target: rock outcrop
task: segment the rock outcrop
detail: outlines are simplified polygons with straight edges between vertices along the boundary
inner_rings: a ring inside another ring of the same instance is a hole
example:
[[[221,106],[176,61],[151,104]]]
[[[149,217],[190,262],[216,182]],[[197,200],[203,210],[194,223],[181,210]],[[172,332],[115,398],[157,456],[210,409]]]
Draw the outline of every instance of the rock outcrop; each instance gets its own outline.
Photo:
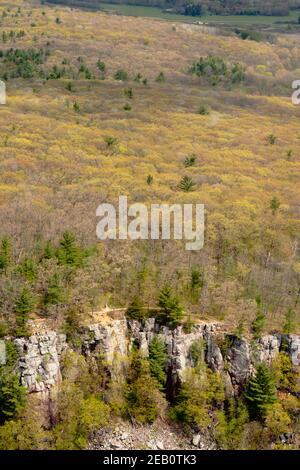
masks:
[[[35,335],[28,338],[21,338],[13,340],[16,346],[19,354],[19,371],[21,384],[27,388],[29,392],[39,392],[46,394],[49,389],[60,381],[61,377],[60,364],[60,358],[62,353],[67,347],[66,336],[52,331],[45,334]]]
[[[242,385],[248,380],[252,372],[250,344],[244,339],[240,339],[234,336],[228,336],[231,345],[228,350],[226,359],[228,366],[228,370],[233,386],[237,386]]]
[[[256,363],[264,362],[270,365],[281,349],[285,350],[289,355],[294,366],[298,367],[300,363],[300,335],[267,335],[256,341],[250,342],[243,338],[239,338],[223,331],[221,323],[203,323],[195,325],[188,334],[184,331],[182,326],[172,329],[158,324],[153,317],[143,323],[136,321],[112,320],[104,324],[100,323],[93,324],[82,328],[82,354],[86,356],[100,355],[108,365],[113,363],[117,356],[127,356],[134,341],[145,358],[149,353],[149,345],[154,335],[159,335],[166,344],[169,359],[167,366],[169,389],[173,388],[184,379],[184,373],[186,369],[194,365],[191,347],[196,341],[200,341],[203,346],[203,358],[212,369],[223,374],[228,394],[232,394],[233,390],[245,384],[254,372]],[[61,355],[68,347],[65,335],[58,334],[54,331],[49,331],[45,333],[39,333],[27,338],[21,338],[13,340],[19,352],[19,371],[21,383],[31,392],[40,392],[44,394],[54,385],[61,381]]]
[[[270,365],[274,359],[278,354],[280,350],[281,344],[281,337],[273,335],[267,335],[258,340],[257,345],[253,352],[256,362],[263,362]]]
[[[287,340],[287,351],[289,355],[294,366],[300,366],[300,336],[292,334],[284,338]]]
[[[147,357],[149,353],[149,345],[154,335],[158,335],[166,345],[169,359],[167,365],[167,396],[171,400],[178,385],[184,378],[184,373],[187,368],[194,366],[191,351],[191,345],[197,341],[202,341],[207,362],[216,370],[221,370],[223,366],[223,362],[221,352],[213,340],[213,336],[218,331],[220,327],[217,323],[201,324],[195,325],[192,329],[190,333],[185,333],[182,326],[179,326],[173,330],[165,326],[158,325],[154,318],[151,318],[143,324],[137,321],[129,321],[128,326],[131,342],[135,341],[138,345],[144,357]],[[205,353],[205,345],[210,344],[209,350]]]
[[[102,355],[106,362],[112,363],[116,354],[123,356],[127,355],[128,352],[127,323],[125,319],[123,320],[115,320],[109,325],[95,324],[89,325],[83,332],[83,352],[85,355],[89,355],[96,351]]]

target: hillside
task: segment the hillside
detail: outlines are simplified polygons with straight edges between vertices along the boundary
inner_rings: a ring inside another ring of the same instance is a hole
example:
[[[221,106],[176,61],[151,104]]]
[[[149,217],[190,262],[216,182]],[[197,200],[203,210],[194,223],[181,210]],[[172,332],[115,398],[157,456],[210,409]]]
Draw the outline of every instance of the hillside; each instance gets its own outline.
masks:
[[[29,338],[31,320],[46,320],[57,330],[65,333],[75,352],[64,376],[72,383],[72,370],[82,359],[80,329],[88,314],[105,306],[127,308],[141,319],[154,315],[171,328],[183,324],[186,330],[203,321],[221,321],[230,332],[249,341],[268,334],[299,335],[300,291],[300,107],[292,104],[292,82],[300,78],[300,36],[292,33],[245,38],[233,31],[193,24],[164,22],[152,19],[127,17],[54,5],[42,5],[37,1],[8,0],[0,4],[0,79],[6,83],[7,103],[0,107],[0,338]],[[127,195],[129,203],[205,204],[205,240],[203,250],[187,252],[183,242],[171,240],[99,241],[96,236],[96,207],[105,201],[117,205],[119,195]],[[93,400],[93,367],[90,363],[86,389],[77,376],[74,387],[63,391],[62,403],[77,400]],[[299,418],[298,390],[280,382],[277,369],[276,383],[279,393],[293,397],[284,410],[294,431]],[[55,434],[48,438],[48,448],[83,447],[68,428],[65,439],[59,442],[59,424]],[[114,416],[126,416],[121,389],[114,383],[111,411]],[[141,365],[142,379],[131,371],[126,380],[132,384],[136,379],[145,394],[144,381],[149,379],[148,365]],[[102,373],[97,396],[110,386],[106,366],[97,363]],[[204,372],[213,390],[221,390],[220,379],[209,371]],[[278,443],[272,433],[265,435],[264,448],[274,448]],[[73,422],[72,412],[65,417],[61,405],[59,423]],[[0,423],[5,440],[10,432],[0,413]],[[162,409],[161,388],[153,393]],[[222,395],[216,409],[223,410],[225,399]],[[130,357],[132,370],[140,359]],[[107,415],[100,402],[99,417]],[[190,425],[193,419],[186,417],[185,424]],[[99,427],[107,420],[99,418]]]
[[[15,261],[38,256],[47,240],[57,241],[65,230],[72,230],[84,244],[95,244],[96,208],[104,199],[115,202],[120,194],[127,194],[133,202],[200,202],[206,205],[206,243],[203,251],[187,254],[176,242],[164,242],[164,256],[158,241],[150,253],[146,246],[115,243],[114,252],[106,244],[98,244],[102,256],[109,258],[108,273],[101,273],[101,289],[104,299],[110,291],[115,302],[122,306],[140,271],[145,272],[144,287],[146,298],[155,299],[158,286],[169,278],[184,296],[192,267],[199,269],[205,280],[200,309],[207,314],[216,311],[218,315],[237,314],[235,299],[251,308],[247,299],[262,296],[274,326],[287,307],[296,305],[299,286],[297,238],[299,234],[299,153],[298,125],[299,109],[290,102],[291,83],[296,77],[300,62],[298,37],[282,36],[273,44],[202,33],[195,27],[180,24],[174,28],[169,24],[148,20],[108,16],[100,13],[87,13],[49,8],[43,10],[24,7],[16,20],[13,9],[5,18],[5,31],[25,31],[25,36],[2,43],[2,50],[34,48],[49,52],[42,69],[51,74],[54,67],[65,72],[60,79],[41,80],[34,71],[31,78],[7,78],[8,104],[1,108],[1,199],[1,214],[3,235],[11,235]],[[229,62],[239,62],[246,67],[246,81],[237,86],[227,84],[214,87],[204,81],[185,72],[199,56],[224,55]],[[184,175],[190,176],[196,184],[194,191],[186,193],[177,188]],[[105,63],[105,79],[100,81],[96,64],[99,59]],[[127,72],[129,79],[123,82],[113,78],[119,68]],[[280,208],[274,216],[269,206],[273,198],[280,200]],[[194,166],[186,168],[183,161],[193,153],[197,157]],[[116,145],[109,149],[104,140],[108,135],[117,138]],[[1,59],[0,73],[15,67]],[[131,269],[122,263],[123,256],[132,258]],[[208,109],[209,115],[199,115],[201,105]],[[273,133],[277,142],[272,146],[267,139]],[[161,71],[166,81],[154,81]],[[132,87],[133,99],[123,93]],[[153,176],[153,184],[147,184],[147,175]],[[131,111],[122,109],[129,102]],[[140,249],[144,250],[144,259],[140,259]],[[28,14],[34,26],[28,26]],[[176,251],[176,269],[172,260]],[[140,73],[139,83],[133,80]]]

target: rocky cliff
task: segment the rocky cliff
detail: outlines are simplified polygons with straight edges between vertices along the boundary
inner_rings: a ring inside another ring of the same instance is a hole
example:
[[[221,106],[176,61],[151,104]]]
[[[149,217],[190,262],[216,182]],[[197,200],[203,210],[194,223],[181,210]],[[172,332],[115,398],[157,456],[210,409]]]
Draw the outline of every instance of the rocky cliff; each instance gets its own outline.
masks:
[[[46,396],[50,388],[61,380],[60,359],[63,351],[67,349],[66,335],[58,334],[54,331],[50,331],[44,334],[37,334],[27,338],[20,338],[14,340],[19,356],[19,371],[21,384],[27,388],[29,392],[39,392]]]
[[[283,348],[289,355],[294,366],[300,367],[300,335],[267,335],[256,341],[250,341],[227,333],[222,330],[222,325],[218,323],[203,323],[195,325],[189,333],[185,333],[181,325],[173,330],[158,324],[153,317],[142,323],[136,321],[112,320],[107,324],[96,323],[82,328],[82,354],[86,356],[100,354],[108,364],[112,364],[116,355],[121,356],[127,355],[133,342],[137,344],[144,356],[148,355],[149,343],[155,334],[159,335],[167,346],[169,360],[167,366],[169,386],[172,389],[179,382],[184,379],[184,370],[194,365],[190,346],[196,341],[202,340],[204,359],[213,370],[223,373],[227,383],[228,393],[233,393],[235,389],[244,384],[255,370],[255,365],[260,362],[270,363]],[[59,334],[54,331],[49,331],[36,334],[28,338],[21,338],[13,340],[19,353],[19,371],[21,383],[31,392],[38,392],[46,395],[53,385],[58,384],[61,378],[61,359],[64,352],[70,347],[67,343],[65,335]]]

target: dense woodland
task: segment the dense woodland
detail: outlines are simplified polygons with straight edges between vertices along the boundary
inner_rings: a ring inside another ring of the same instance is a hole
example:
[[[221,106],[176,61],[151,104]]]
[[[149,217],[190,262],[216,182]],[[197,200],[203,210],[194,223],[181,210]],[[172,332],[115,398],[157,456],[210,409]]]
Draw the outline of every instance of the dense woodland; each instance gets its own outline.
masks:
[[[128,308],[127,317],[142,319],[154,310],[171,329],[183,322],[187,331],[196,321],[217,319],[237,334],[257,338],[267,332],[299,333],[300,293],[300,137],[299,128],[300,108],[291,104],[291,81],[300,78],[299,36],[293,34],[251,39],[234,32],[207,34],[188,25],[177,25],[146,19],[120,17],[15,0],[0,6],[0,78],[7,83],[7,105],[0,107],[0,337],[8,340],[9,360],[0,370],[0,448],[85,448],[90,434],[113,418],[130,419],[137,423],[151,423],[161,416],[211,434],[219,448],[286,448],[277,439],[284,432],[299,431],[299,379],[284,351],[270,369],[260,365],[238,400],[226,398],[222,378],[202,363],[201,344],[195,344],[194,368],[172,404],[166,403],[165,345],[154,339],[149,359],[143,359],[133,347],[131,356],[118,365],[120,381],[110,381],[100,357],[96,366],[75,352],[65,358],[63,385],[54,402],[50,423],[46,425],[30,399],[16,377],[16,352],[9,338],[31,335],[30,320],[46,319],[68,335],[68,340],[79,350],[78,330],[87,313],[107,305]],[[102,202],[117,203],[119,195],[128,195],[130,202],[205,203],[205,249],[188,253],[180,241],[96,241],[96,207]]]

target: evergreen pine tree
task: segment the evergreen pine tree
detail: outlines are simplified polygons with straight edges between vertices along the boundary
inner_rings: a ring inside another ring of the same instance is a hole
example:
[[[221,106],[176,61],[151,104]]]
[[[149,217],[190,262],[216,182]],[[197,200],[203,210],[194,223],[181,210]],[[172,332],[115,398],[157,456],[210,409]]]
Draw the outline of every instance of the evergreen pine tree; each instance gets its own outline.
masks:
[[[261,419],[265,417],[267,412],[268,406],[276,402],[276,389],[269,370],[265,364],[259,364],[256,373],[250,380],[245,394],[248,404],[249,411],[251,418],[256,419]]]
[[[285,315],[285,322],[283,327],[283,331],[285,334],[289,334],[293,333],[296,328],[296,315],[295,311],[291,308],[289,308]]]
[[[8,266],[10,262],[11,256],[11,243],[9,238],[8,237],[4,237],[1,242],[0,255],[0,270],[5,270]]]
[[[13,418],[17,416],[24,408],[26,401],[26,391],[24,387],[19,384],[19,379],[17,375],[6,371],[0,371],[0,422],[1,424],[5,421]]]
[[[45,246],[43,254],[41,259],[50,259],[55,258],[55,249],[52,244],[51,241],[47,241],[46,245]]]
[[[153,176],[152,175],[148,175],[146,181],[148,185],[152,185],[153,183]]]
[[[265,322],[265,316],[262,310],[262,305],[260,297],[256,297],[257,308],[256,317],[254,321],[252,323],[252,330],[254,334],[255,339],[256,339],[260,338],[264,328]]]
[[[36,280],[37,276],[37,267],[35,261],[30,258],[25,258],[23,262],[18,266],[18,271],[25,277],[27,281],[32,282]]]
[[[158,304],[162,311],[161,316],[163,321],[171,328],[175,328],[181,322],[183,315],[183,309],[177,296],[173,295],[172,290],[170,286],[166,285],[160,292],[159,298],[158,300]]]
[[[199,299],[200,294],[203,287],[204,282],[203,279],[203,273],[199,270],[195,268],[194,268],[191,273],[190,285],[192,301],[195,303],[197,303]]]
[[[125,314],[128,319],[141,321],[145,318],[146,314],[145,310],[141,301],[136,295],[128,307]]]
[[[149,345],[149,358],[150,372],[153,377],[157,380],[160,385],[160,388],[163,389],[166,384],[166,366],[168,358],[166,344],[156,335],[152,340]]]
[[[61,264],[76,267],[82,266],[83,257],[82,253],[76,242],[75,236],[71,232],[67,231],[64,232],[62,240],[60,242],[60,247],[58,250],[57,255],[58,259]]]
[[[28,313],[31,312],[35,305],[35,298],[27,287],[24,287],[21,292],[19,297],[17,298],[15,306],[15,310],[17,314],[16,319],[17,328],[16,329],[16,336],[18,337],[25,336],[29,336],[29,331],[27,327]]]
[[[125,393],[125,397],[127,404],[127,411],[130,417],[142,424],[145,423],[153,423],[157,417],[162,406],[163,402],[161,394],[159,390],[158,383],[150,373],[149,362],[141,357],[138,351],[133,351],[127,382]]]
[[[56,272],[50,279],[48,288],[45,294],[44,303],[46,305],[55,305],[63,302],[64,300],[64,293],[63,288],[61,284],[59,275]]]

